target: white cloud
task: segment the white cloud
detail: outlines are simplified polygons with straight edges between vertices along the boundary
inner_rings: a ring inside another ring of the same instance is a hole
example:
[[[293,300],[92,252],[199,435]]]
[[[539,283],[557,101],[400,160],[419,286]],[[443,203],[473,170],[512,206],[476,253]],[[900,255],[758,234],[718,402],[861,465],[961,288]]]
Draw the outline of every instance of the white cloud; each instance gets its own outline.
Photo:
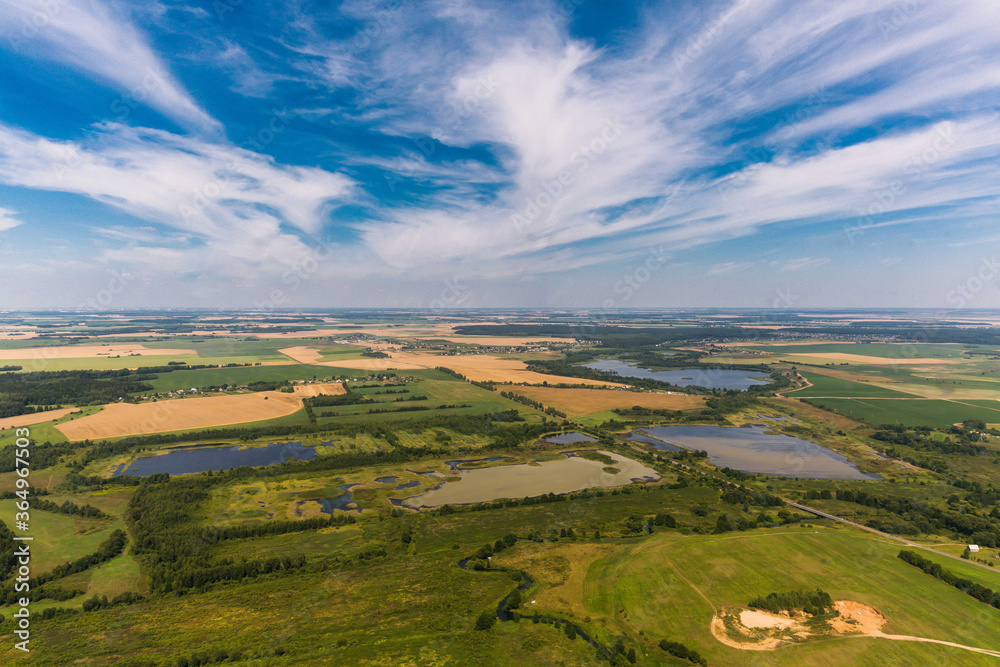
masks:
[[[0,207],[0,231],[4,231],[22,224],[22,221],[14,217],[17,212]]]
[[[802,257],[804,258],[793,259],[778,263],[780,266],[780,270],[786,272],[797,271],[809,268],[813,268],[830,263],[830,258],[822,258]]]
[[[122,110],[135,103],[146,104],[186,128],[208,133],[219,133],[222,128],[221,124],[200,107],[152,49],[147,40],[130,20],[124,7],[95,0],[62,0],[44,3],[29,3],[22,0],[0,0],[0,30],[7,35],[0,42],[0,48],[10,48],[32,57],[64,63],[112,86],[122,95],[117,104]],[[114,117],[121,112],[109,102],[108,116]]]
[[[756,265],[752,262],[727,262],[725,263],[713,265],[708,271],[707,275],[715,276],[716,275],[726,275],[743,271]]]
[[[110,124],[99,128],[84,142],[56,141],[0,125],[0,182],[10,185],[80,194],[173,229],[211,249],[216,254],[249,266],[292,265],[310,251],[303,238],[319,236],[330,204],[347,199],[354,185],[350,178],[320,169],[278,165],[270,158],[250,151],[156,130]],[[157,248],[148,253],[149,261],[160,261],[165,256],[180,257],[180,250]],[[127,258],[140,261],[142,255],[131,249]],[[148,228],[137,233],[136,240],[152,233]],[[104,236],[116,234],[109,229]]]

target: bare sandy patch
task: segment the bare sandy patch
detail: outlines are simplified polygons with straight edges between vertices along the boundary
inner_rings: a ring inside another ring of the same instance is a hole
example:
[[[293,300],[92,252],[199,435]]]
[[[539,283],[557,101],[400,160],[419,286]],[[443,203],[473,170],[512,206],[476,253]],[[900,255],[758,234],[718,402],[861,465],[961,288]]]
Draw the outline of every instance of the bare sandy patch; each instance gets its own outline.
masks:
[[[773,615],[768,613],[751,610],[740,611],[740,621],[745,627],[753,629],[758,628],[785,628],[794,625],[795,621],[791,618]]]
[[[172,356],[191,355],[198,356],[197,350],[189,349],[170,349],[150,348],[140,345],[107,345],[105,346],[85,346],[41,347],[0,350],[0,360],[33,360],[112,357],[118,356],[122,357],[134,355],[145,356]]]
[[[57,425],[56,428],[71,440],[95,439],[221,426],[271,419],[294,413],[302,407],[302,398],[294,394],[272,391],[254,393],[169,400],[137,404],[117,403],[107,405],[98,413]]]
[[[315,383],[313,384],[295,385],[294,390],[296,395],[304,397],[313,397],[327,395],[338,395],[345,394],[346,390],[342,383]]]
[[[840,634],[859,633],[869,634],[880,631],[888,620],[876,609],[868,605],[848,600],[837,600],[834,604],[839,616],[831,621],[831,626]]]
[[[69,414],[79,411],[78,408],[73,407],[34,413],[26,415],[22,415],[0,419],[0,429],[33,425],[61,418]]]
[[[369,358],[343,359],[327,362],[319,361],[321,355],[315,348],[300,346],[278,350],[300,363],[372,371],[429,369],[445,367],[461,374],[473,381],[486,381],[534,384],[563,382],[599,386],[623,386],[615,383],[577,378],[564,378],[529,371],[522,360],[486,354],[452,355],[439,355],[426,352],[392,351],[387,358]]]
[[[677,393],[652,393],[602,389],[544,387],[533,386],[515,389],[515,392],[541,402],[547,407],[553,407],[564,412],[570,417],[619,408],[629,408],[635,406],[658,409],[681,410],[704,407],[706,397]]]

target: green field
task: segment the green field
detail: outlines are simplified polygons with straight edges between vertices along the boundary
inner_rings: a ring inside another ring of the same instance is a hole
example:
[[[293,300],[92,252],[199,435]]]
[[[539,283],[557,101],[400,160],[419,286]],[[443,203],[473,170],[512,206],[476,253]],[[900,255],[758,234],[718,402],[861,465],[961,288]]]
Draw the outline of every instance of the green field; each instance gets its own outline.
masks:
[[[626,633],[657,639],[663,637],[689,644],[708,657],[710,664],[749,664],[756,654],[722,646],[709,632],[709,623],[716,609],[734,606],[744,607],[751,598],[771,592],[820,587],[837,599],[848,599],[873,606],[889,619],[884,632],[938,639],[982,648],[1000,647],[1000,612],[895,558],[901,547],[842,528],[817,528],[813,530],[760,530],[738,535],[684,537],[673,535],[658,536],[640,544],[619,549],[589,567],[584,585],[586,610],[610,618]],[[847,664],[856,665],[905,665],[916,664],[993,665],[996,659],[958,649],[857,637],[826,637],[766,653],[767,665]],[[948,569],[963,575],[974,569],[971,565],[951,560]]]
[[[1000,407],[989,407],[990,401],[955,401],[928,399],[886,399],[812,398],[807,401],[822,408],[831,409],[853,418],[863,420],[875,425],[897,423],[909,426],[929,425],[935,427],[944,427],[970,419],[981,419],[989,423],[1000,423]]]
[[[149,382],[156,392],[163,392],[225,384],[241,386],[251,382],[294,380],[303,380],[328,377],[335,375],[330,368],[322,366],[292,364],[288,365],[257,366],[190,370],[182,370],[159,374],[156,379]]]
[[[787,392],[788,396],[796,398],[821,397],[894,398],[909,397],[915,397],[915,395],[893,390],[893,383],[873,383],[857,382],[800,370],[801,375],[814,386]]]
[[[33,556],[32,565],[34,573],[43,573],[56,566],[95,552],[101,542],[108,538],[113,530],[125,527],[120,520],[94,519],[62,514],[39,510],[30,510],[29,528],[28,534],[33,538],[32,545]],[[0,500],[0,516],[5,523],[12,524],[16,509],[15,500]]]

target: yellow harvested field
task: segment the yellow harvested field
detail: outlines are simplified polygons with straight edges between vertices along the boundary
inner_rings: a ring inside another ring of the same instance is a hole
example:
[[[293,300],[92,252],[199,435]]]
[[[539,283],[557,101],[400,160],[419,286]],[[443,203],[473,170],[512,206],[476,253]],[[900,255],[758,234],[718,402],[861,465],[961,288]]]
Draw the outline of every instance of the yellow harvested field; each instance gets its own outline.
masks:
[[[561,382],[602,386],[623,386],[615,383],[577,378],[565,378],[528,371],[525,363],[517,359],[498,357],[490,354],[470,355],[437,355],[424,352],[394,352],[387,358],[370,358],[340,359],[329,362],[320,362],[321,356],[315,348],[300,346],[278,350],[284,354],[301,363],[371,371],[429,369],[441,366],[462,374],[470,380],[535,384]]]
[[[30,414],[4,418],[0,419],[0,429],[27,426],[58,419],[71,413],[79,411],[77,408],[64,408],[62,409],[52,410]]]
[[[136,404],[120,403],[108,404],[100,412],[54,426],[70,440],[94,439],[222,426],[271,419],[291,414],[302,408],[302,398],[296,394],[270,391],[254,393],[180,399]]]
[[[313,384],[295,385],[294,390],[295,394],[302,397],[313,397],[327,395],[336,395],[345,394],[346,390],[342,383],[317,383]]]
[[[102,346],[84,346],[42,347],[0,350],[0,360],[17,359],[43,360],[48,359],[92,358],[138,355],[143,356],[169,356],[190,355],[199,356],[194,349],[170,349],[148,348],[141,345],[104,345]]]
[[[815,354],[803,353],[786,353],[779,355],[784,358],[790,357],[814,359],[826,359],[872,365],[912,365],[935,364],[950,364],[959,363],[958,359],[922,358],[890,358],[842,353],[819,353]]]
[[[523,395],[566,413],[568,418],[618,408],[626,408],[634,406],[675,410],[691,409],[704,407],[706,397],[676,393],[644,393],[607,389],[560,388],[552,387],[522,387],[514,391]]]

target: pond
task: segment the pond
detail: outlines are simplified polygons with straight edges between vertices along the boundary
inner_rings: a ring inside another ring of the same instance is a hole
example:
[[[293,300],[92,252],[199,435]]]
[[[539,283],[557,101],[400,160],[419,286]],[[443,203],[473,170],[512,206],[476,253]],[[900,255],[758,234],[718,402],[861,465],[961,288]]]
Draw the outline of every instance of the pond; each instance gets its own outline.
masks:
[[[763,371],[750,371],[704,368],[688,368],[664,370],[652,370],[638,366],[635,362],[628,362],[616,359],[607,359],[584,364],[584,367],[607,372],[614,372],[624,377],[634,377],[644,379],[652,379],[670,383],[676,386],[699,386],[716,389],[724,389],[745,390],[752,386],[769,384],[771,381]]]
[[[362,509],[360,505],[356,503],[350,490],[354,486],[358,484],[347,484],[336,487],[347,492],[342,495],[333,499],[321,499],[314,501],[320,504],[322,513],[333,514],[333,510],[352,511],[356,511],[361,514]],[[300,503],[307,501],[300,501]],[[349,506],[354,505],[354,507]]]
[[[632,459],[614,453],[600,452],[613,459],[613,463],[594,461],[571,455],[565,458],[538,463],[505,465],[473,469],[458,469],[460,480],[445,482],[428,492],[402,500],[400,504],[411,508],[436,507],[446,504],[464,504],[485,502],[503,498],[518,498],[539,496],[550,493],[563,494],[590,488],[623,486],[635,479],[654,481],[660,479],[656,471]],[[609,466],[618,471],[609,473]]]
[[[651,436],[655,441],[650,444],[659,449],[669,449],[663,444],[678,445],[687,449],[707,451],[713,465],[749,472],[780,476],[819,479],[876,480],[878,476],[864,474],[845,457],[838,453],[814,443],[784,434],[768,433],[766,428],[757,426],[739,428],[711,426],[656,426],[638,430],[640,435]]]
[[[541,442],[556,444],[574,444],[584,442],[597,442],[597,438],[578,432],[569,432],[567,433],[561,433],[547,436]]]
[[[195,447],[171,450],[165,454],[137,459],[126,469],[124,465],[114,472],[114,476],[125,475],[146,476],[158,473],[167,473],[171,475],[178,475],[202,472],[210,470],[215,471],[246,466],[268,466],[280,463],[290,459],[307,460],[315,458],[316,454],[314,447],[303,446],[298,441],[283,444],[271,443],[264,447],[222,446]]]

